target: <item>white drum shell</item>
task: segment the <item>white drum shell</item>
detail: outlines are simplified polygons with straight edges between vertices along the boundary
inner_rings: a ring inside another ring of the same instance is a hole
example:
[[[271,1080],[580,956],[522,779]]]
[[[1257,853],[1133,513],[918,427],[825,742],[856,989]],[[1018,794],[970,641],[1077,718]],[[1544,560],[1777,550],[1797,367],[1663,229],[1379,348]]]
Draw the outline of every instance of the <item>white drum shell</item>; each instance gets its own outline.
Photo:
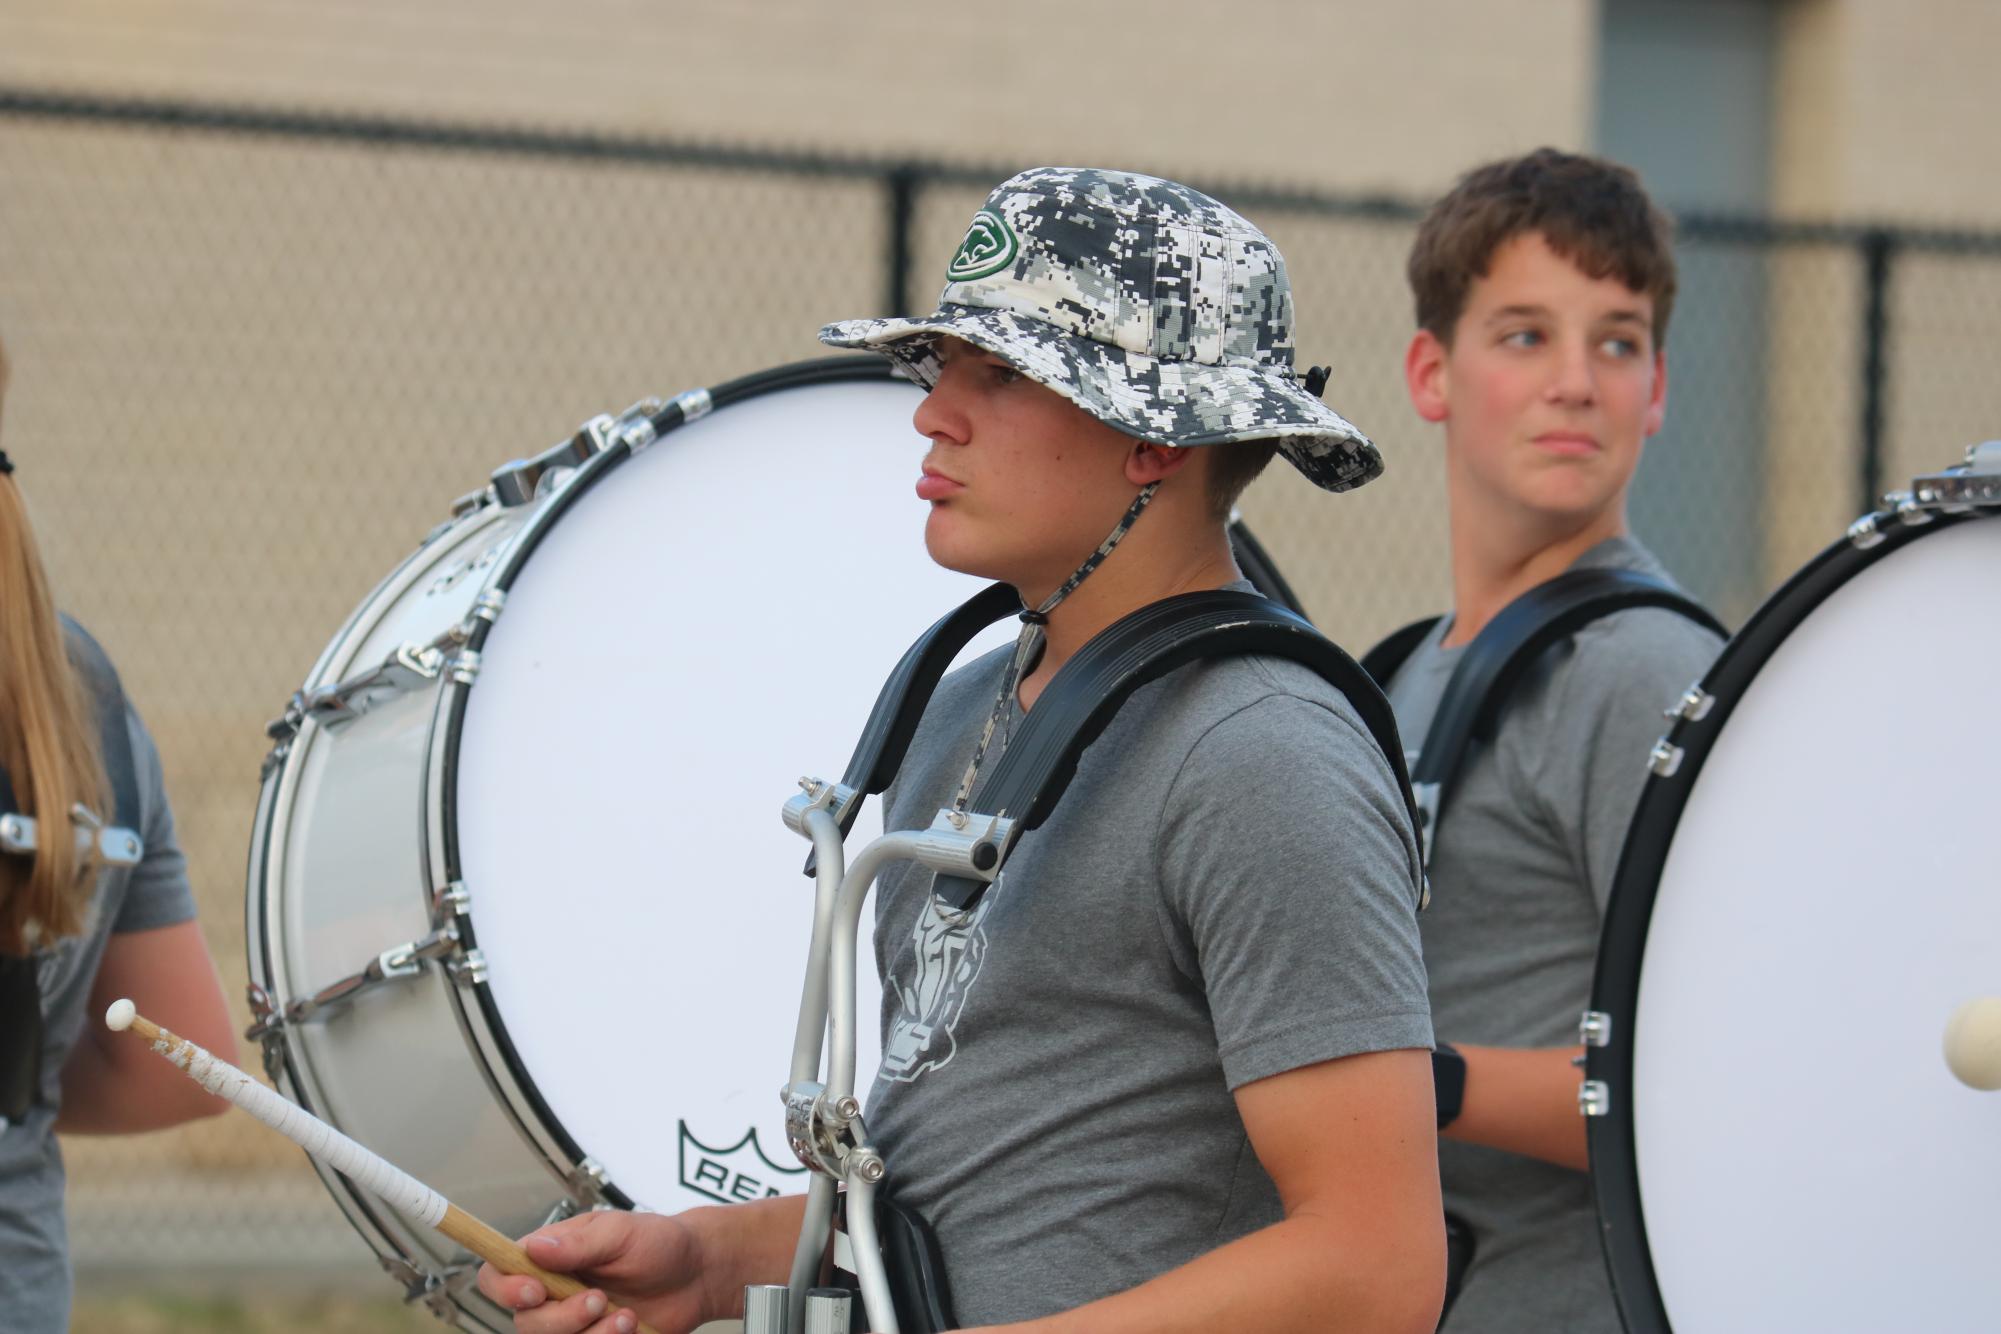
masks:
[[[308,996],[399,944],[420,940],[431,931],[424,781],[440,691],[434,686],[397,695],[333,732],[308,722],[267,794],[250,899],[264,920],[252,922],[252,980],[281,1000]],[[460,1056],[466,1042],[447,973],[430,963],[419,974],[362,991],[321,1018],[287,1028],[291,1097],[359,1142],[382,1152],[475,1215],[514,1235],[535,1225],[565,1194],[484,1077]],[[432,540],[376,591],[307,683],[328,685],[410,643],[425,643],[461,622],[535,510],[482,510]],[[444,1268],[456,1251],[445,1239],[330,1181],[337,1198],[363,1232],[435,1272]]]

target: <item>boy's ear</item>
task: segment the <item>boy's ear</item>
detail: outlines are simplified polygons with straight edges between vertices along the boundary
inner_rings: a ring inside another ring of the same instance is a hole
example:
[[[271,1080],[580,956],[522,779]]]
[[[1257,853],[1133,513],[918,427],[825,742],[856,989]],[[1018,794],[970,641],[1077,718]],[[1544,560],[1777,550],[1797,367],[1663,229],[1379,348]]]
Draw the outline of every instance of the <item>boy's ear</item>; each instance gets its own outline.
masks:
[[[1414,408],[1423,420],[1434,423],[1442,422],[1447,417],[1447,348],[1430,330],[1420,329],[1413,337],[1406,351],[1404,367],[1407,389]]]
[[[1650,438],[1660,430],[1663,424],[1668,385],[1668,374],[1664,348],[1655,351],[1654,382],[1644,429],[1644,438]]]
[[[1135,443],[1126,456],[1125,474],[1129,482],[1139,486],[1163,480],[1190,465],[1195,451],[1191,448],[1176,448],[1142,441]]]

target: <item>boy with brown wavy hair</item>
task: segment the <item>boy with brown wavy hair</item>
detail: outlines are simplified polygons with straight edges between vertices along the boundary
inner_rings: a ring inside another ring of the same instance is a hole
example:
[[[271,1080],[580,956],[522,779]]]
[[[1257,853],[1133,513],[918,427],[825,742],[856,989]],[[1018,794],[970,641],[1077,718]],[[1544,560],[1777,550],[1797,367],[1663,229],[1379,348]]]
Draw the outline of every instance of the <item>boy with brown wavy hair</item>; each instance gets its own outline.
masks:
[[[1619,1330],[1599,1247],[1588,1182],[1575,1033],[1588,997],[1601,919],[1664,707],[1701,673],[1719,646],[1715,635],[1678,612],[1656,607],[1616,611],[1550,647],[1505,702],[1493,737],[1471,746],[1430,839],[1433,904],[1421,923],[1435,1024],[1442,1043],[1435,1065],[1440,1097],[1441,1165],[1447,1212],[1473,1245],[1444,1328],[1482,1331]],[[1453,604],[1385,682],[1407,746],[1425,738],[1450,678],[1475,638],[1510,602],[1570,570],[1613,569],[1667,579],[1659,562],[1629,533],[1625,505],[1645,441],[1661,428],[1667,397],[1666,331],[1676,285],[1670,226],[1629,169],[1601,159],[1544,149],[1470,171],[1424,218],[1408,264],[1419,327],[1406,350],[1406,387],[1421,418],[1444,426]]]

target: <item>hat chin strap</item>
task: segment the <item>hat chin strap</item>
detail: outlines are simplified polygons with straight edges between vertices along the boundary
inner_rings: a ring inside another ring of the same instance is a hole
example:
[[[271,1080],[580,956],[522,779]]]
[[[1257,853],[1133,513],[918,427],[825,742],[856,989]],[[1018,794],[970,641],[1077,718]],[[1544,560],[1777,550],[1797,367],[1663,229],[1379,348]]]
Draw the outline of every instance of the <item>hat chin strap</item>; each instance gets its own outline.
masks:
[[[1033,609],[1025,607],[1018,613],[1023,625],[1010,660],[1003,674],[997,696],[974,753],[953,800],[952,809],[963,815],[977,776],[1012,699],[1023,670],[1038,641],[1038,630],[1047,623],[1049,613],[1069,596],[1116,548],[1157,493],[1158,480],[1145,484],[1112,531],[1054,592]]]

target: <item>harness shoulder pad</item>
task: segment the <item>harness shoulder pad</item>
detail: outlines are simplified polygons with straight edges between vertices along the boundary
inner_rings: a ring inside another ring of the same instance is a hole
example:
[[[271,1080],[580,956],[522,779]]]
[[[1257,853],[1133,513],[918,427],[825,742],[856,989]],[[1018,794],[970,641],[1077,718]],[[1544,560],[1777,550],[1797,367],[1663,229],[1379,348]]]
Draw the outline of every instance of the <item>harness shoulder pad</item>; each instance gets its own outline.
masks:
[[[1506,701],[1529,667],[1549,648],[1594,621],[1624,610],[1650,606],[1674,611],[1724,636],[1728,632],[1706,608],[1659,578],[1620,568],[1571,570],[1525,592],[1502,609],[1473,640],[1449,680],[1429,728],[1412,775],[1422,813],[1427,857],[1448,796],[1474,737],[1490,735]]]
[[[1410,623],[1393,632],[1369,650],[1360,660],[1362,667],[1381,688],[1387,689],[1392,678],[1433,628],[1442,620],[1442,616],[1433,616]]]
[[[1059,802],[1082,755],[1135,690],[1179,667],[1197,660],[1254,655],[1286,658],[1312,669],[1347,696],[1392,768],[1413,824],[1418,818],[1394,718],[1386,698],[1361,666],[1298,615],[1257,594],[1218,590],[1179,595],[1137,610],[1096,635],[1054,676],[996,766],[982,777],[968,804],[973,811],[1011,816],[1014,838],[1039,826]],[[933,893],[962,912],[984,895],[988,881],[940,874]]]

